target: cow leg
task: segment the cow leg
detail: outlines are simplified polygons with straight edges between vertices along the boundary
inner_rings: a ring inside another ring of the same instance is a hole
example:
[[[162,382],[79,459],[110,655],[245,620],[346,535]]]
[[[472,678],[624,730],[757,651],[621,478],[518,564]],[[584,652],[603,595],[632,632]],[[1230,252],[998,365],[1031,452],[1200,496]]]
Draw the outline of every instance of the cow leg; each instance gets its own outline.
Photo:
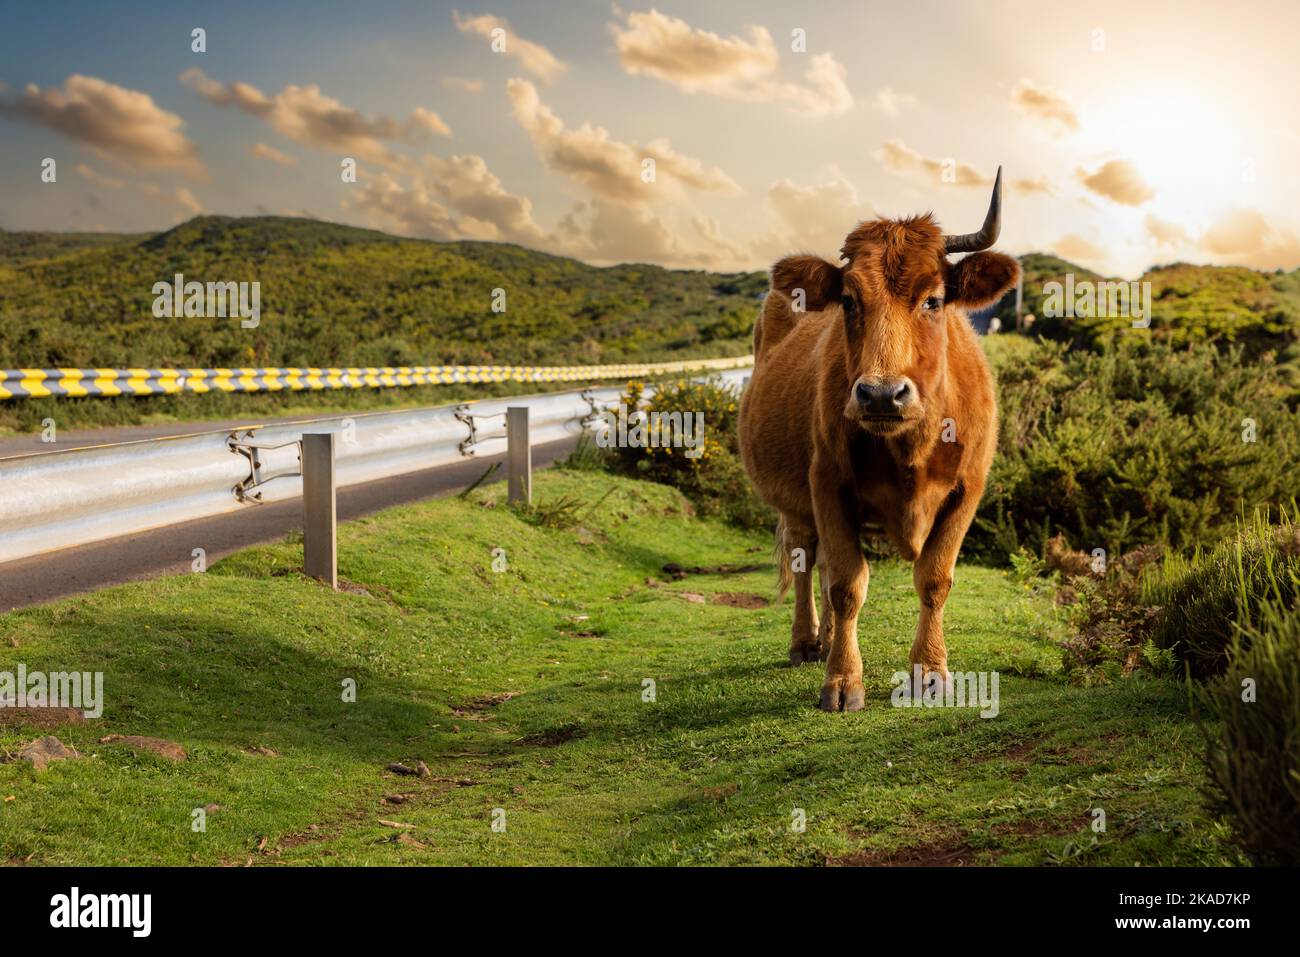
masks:
[[[830,628],[832,619],[829,614],[830,602],[830,586],[829,573],[826,567],[824,550],[819,550],[817,557],[817,567],[822,615],[817,635],[817,641],[820,648],[820,659],[824,661],[828,659],[831,646],[831,639]]]
[[[913,574],[914,586],[920,601],[920,613],[916,635],[910,654],[913,675],[918,664],[922,670],[922,687],[913,691],[918,695],[933,682],[945,685],[950,679],[947,667],[947,653],[943,630],[943,609],[952,584],[956,560],[963,540],[978,505],[980,495],[963,492],[961,499],[954,505],[950,503],[937,520],[914,563]],[[935,688],[942,694],[943,687]]]
[[[794,616],[789,654],[789,660],[794,666],[809,661],[817,661],[821,655],[820,634],[817,610],[813,596],[813,566],[817,549],[817,540],[815,531],[794,525],[787,519],[783,548],[787,550],[785,560],[795,562],[797,549],[801,550],[796,568],[792,570],[795,594]]]
[[[819,482],[814,468],[812,488],[820,550],[825,552],[824,566],[829,576],[828,601],[822,611],[823,617],[830,620],[829,630],[831,643],[819,707],[828,711],[856,711],[863,709],[865,698],[862,676],[862,662],[856,634],[858,614],[866,596],[869,578],[868,566],[862,554],[856,515],[845,514],[845,501],[833,479]]]

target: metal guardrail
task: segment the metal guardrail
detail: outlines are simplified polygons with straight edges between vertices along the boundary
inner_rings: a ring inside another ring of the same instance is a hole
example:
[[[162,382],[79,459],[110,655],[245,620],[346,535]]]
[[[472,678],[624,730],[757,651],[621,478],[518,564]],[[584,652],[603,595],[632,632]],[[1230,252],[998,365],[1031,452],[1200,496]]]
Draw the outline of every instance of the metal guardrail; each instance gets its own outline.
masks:
[[[304,432],[338,432],[336,468],[339,487],[442,466],[473,456],[492,456],[506,451],[505,413],[508,406],[528,406],[533,444],[555,442],[597,425],[598,411],[616,403],[624,389],[613,386],[523,397],[501,398],[423,409],[348,415],[17,456],[0,459],[0,562],[235,511],[270,502],[302,497],[298,447]],[[738,388],[750,369],[732,369],[717,376]]]
[[[0,400],[53,396],[86,397],[141,396],[184,393],[296,391],[400,387],[435,384],[498,382],[557,382],[631,378],[705,370],[723,370],[752,366],[753,356],[728,358],[588,366],[453,365],[406,367],[156,369],[0,369]]]

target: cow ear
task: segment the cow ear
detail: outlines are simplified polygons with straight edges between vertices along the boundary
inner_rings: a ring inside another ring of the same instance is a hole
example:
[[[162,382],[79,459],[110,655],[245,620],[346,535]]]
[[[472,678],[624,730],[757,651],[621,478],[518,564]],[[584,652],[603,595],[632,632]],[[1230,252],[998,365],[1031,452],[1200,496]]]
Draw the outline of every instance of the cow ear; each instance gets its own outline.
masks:
[[[970,254],[949,268],[945,296],[946,302],[971,310],[977,310],[998,301],[1007,290],[1014,286],[1019,277],[1020,267],[1015,259],[1005,254],[984,251]]]
[[[792,298],[796,295],[796,290],[803,290],[804,309],[811,312],[820,311],[839,300],[842,290],[842,275],[839,267],[819,257],[808,255],[789,256],[776,263],[772,270],[772,288]]]

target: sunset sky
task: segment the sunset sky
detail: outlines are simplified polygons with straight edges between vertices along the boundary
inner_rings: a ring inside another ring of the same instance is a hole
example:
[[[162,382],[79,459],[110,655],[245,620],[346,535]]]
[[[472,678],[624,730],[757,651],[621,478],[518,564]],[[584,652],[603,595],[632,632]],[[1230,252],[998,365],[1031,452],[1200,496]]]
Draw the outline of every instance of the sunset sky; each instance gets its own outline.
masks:
[[[861,219],[932,211],[952,231],[978,228],[997,165],[1005,168],[1003,250],[1050,251],[1099,271],[1132,278],[1151,264],[1178,261],[1300,267],[1300,71],[1296,56],[1300,4],[1289,2],[917,2],[510,3],[482,3],[4,4],[0,52],[0,228],[142,231],[166,228],[197,213],[306,215],[421,237],[505,240],[594,262],[647,261],[678,267],[757,270],[795,249],[834,256],[845,234]],[[341,182],[341,158],[357,159],[358,183]],[[194,27],[206,29],[207,53],[190,50]],[[44,158],[57,161],[57,182],[41,183]],[[497,28],[505,30],[505,52],[491,49]],[[807,49],[792,50],[793,31],[803,31]],[[642,179],[646,159],[654,159],[654,182]]]

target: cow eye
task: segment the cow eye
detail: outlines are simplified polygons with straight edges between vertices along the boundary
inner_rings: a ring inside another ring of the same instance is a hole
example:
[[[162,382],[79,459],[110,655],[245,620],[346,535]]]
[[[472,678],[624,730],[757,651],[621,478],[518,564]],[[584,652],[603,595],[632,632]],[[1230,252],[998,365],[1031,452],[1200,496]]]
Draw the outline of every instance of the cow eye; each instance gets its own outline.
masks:
[[[923,301],[922,309],[928,312],[935,312],[942,308],[943,303],[941,297],[932,296]]]

